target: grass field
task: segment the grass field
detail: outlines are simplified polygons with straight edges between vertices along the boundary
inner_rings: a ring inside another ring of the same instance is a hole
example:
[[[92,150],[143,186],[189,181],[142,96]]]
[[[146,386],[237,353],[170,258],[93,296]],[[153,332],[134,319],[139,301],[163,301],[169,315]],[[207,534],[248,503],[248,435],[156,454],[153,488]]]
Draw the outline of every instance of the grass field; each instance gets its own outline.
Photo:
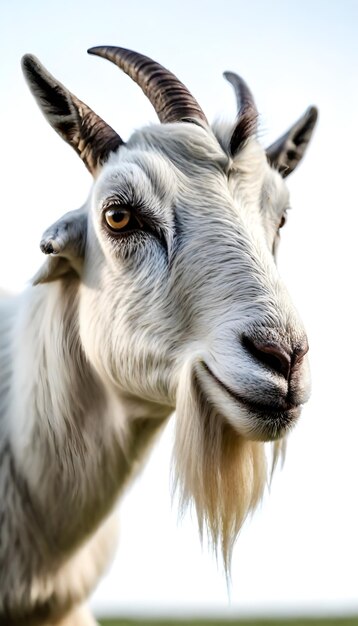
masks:
[[[267,619],[253,620],[228,620],[224,619],[206,620],[189,619],[183,620],[168,619],[148,620],[120,619],[112,619],[100,620],[101,626],[358,626],[358,617],[342,618],[337,617],[322,619],[317,618],[313,619],[307,618],[287,619],[281,618],[266,620]]]

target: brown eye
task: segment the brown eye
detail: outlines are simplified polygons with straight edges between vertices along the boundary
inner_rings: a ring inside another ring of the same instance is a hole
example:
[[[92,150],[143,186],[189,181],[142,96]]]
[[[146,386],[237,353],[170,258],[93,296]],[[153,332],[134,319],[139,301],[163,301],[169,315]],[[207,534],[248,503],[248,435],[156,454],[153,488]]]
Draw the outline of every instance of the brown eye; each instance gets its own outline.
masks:
[[[119,232],[127,227],[131,219],[131,212],[129,209],[122,207],[113,207],[105,210],[104,215],[106,223],[111,230]]]

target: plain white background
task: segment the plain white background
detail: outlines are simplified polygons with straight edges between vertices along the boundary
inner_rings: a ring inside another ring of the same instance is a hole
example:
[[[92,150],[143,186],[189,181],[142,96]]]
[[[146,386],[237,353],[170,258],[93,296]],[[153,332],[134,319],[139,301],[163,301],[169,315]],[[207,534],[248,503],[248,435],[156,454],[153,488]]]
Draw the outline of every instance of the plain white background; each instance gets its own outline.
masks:
[[[234,553],[231,598],[229,602],[224,578],[208,551],[201,549],[194,521],[188,516],[180,525],[170,501],[170,460],[172,425],[168,427],[143,473],[121,506],[121,540],[114,565],[91,600],[97,613],[211,613],[358,612],[357,397],[357,315],[355,294],[357,282],[357,47],[358,5],[354,0],[328,1],[241,0],[160,2],[110,0],[49,1],[3,0],[0,7],[1,96],[0,105],[1,133],[0,286],[19,291],[43,261],[37,245],[44,229],[64,212],[79,206],[88,194],[92,182],[82,163],[48,126],[37,109],[21,75],[20,58],[26,51],[36,54],[51,72],[106,120],[126,139],[132,130],[157,118],[139,88],[110,63],[85,55],[88,47],[101,44],[120,45],[145,53],[171,69],[194,93],[210,120],[219,115],[233,120],[236,104],[230,87],[221,75],[224,70],[240,72],[253,90],[261,116],[260,137],[267,146],[313,103],[320,108],[320,123],[304,162],[289,180],[292,208],[282,236],[278,265],[304,320],[310,339],[313,394],[295,431],[290,435],[286,465],[277,474],[261,507],[243,529]]]

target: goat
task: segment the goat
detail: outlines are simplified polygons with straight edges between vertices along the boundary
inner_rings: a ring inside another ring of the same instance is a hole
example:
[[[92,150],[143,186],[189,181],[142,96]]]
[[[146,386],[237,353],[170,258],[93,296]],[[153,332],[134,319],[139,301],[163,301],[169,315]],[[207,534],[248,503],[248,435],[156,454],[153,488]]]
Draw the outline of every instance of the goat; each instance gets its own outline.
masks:
[[[37,626],[49,624],[86,626],[95,623],[84,603],[106,566],[115,540],[114,504],[142,466],[146,452],[175,408],[176,412],[174,464],[181,508],[194,505],[201,533],[207,533],[215,549],[221,550],[227,572],[238,530],[263,493],[266,479],[265,442],[272,441],[276,458],[309,395],[308,344],[303,326],[279,277],[274,258],[289,199],[284,180],[302,159],[316,121],[317,111],[313,106],[266,152],[256,140],[257,110],[250,89],[237,74],[225,73],[236,92],[239,113],[234,125],[210,127],[197,101],[173,74],[146,56],[121,48],[102,46],[90,49],[90,53],[110,60],[136,81],[153,105],[162,123],[136,131],[127,143],[95,113],[53,77],[32,55],[24,55],[22,66],[29,86],[49,124],[75,149],[95,180],[86,205],[63,216],[45,231],[40,245],[47,258],[28,289],[18,296],[0,297],[0,626]]]

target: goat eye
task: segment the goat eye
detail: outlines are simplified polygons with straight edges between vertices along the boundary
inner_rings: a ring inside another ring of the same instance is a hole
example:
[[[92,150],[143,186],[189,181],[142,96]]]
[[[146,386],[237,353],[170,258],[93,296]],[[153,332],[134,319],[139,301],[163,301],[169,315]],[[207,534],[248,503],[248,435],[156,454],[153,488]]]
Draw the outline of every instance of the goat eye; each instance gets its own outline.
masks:
[[[119,207],[113,207],[105,210],[104,215],[107,226],[113,231],[118,232],[125,229],[128,225],[131,219],[132,215],[130,210],[124,207],[117,206]]]

